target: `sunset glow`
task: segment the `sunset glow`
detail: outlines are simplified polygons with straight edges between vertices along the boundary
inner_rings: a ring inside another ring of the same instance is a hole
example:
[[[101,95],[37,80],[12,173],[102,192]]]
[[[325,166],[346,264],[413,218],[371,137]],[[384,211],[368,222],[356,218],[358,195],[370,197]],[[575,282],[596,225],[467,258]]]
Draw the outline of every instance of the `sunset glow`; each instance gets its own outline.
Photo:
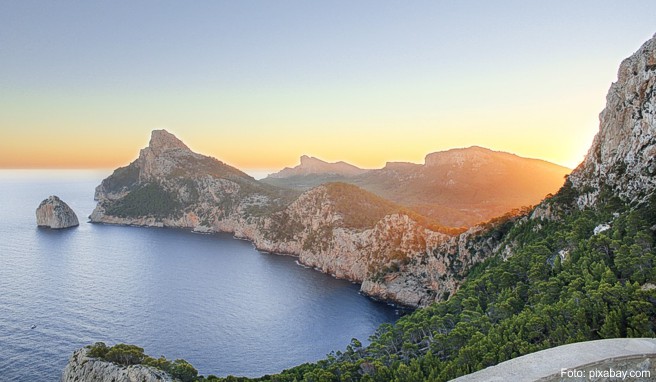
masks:
[[[22,1],[0,5],[0,135],[0,168],[111,168],[128,164],[138,156],[138,150],[146,145],[151,129],[167,128],[194,149],[242,169],[275,169],[296,164],[303,153],[329,161],[343,160],[364,168],[380,168],[388,161],[422,162],[426,154],[455,147],[477,145],[575,167],[583,158],[595,134],[608,87],[616,78],[616,65],[656,31],[653,24],[654,2],[632,1],[631,7],[610,2],[564,2],[544,4],[469,2],[425,2],[406,7],[398,3],[336,2],[313,4],[293,1],[256,3],[194,2],[182,13],[169,2],[105,4],[57,3]]]

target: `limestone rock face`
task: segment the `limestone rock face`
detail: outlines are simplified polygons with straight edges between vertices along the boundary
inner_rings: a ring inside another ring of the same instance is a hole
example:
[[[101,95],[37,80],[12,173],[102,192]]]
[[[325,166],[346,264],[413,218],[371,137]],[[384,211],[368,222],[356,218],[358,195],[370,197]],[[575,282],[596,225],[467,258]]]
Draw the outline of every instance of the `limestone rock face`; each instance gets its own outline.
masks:
[[[46,227],[54,229],[62,229],[80,225],[78,219],[74,211],[63,201],[56,196],[51,196],[42,201],[36,210],[36,216],[37,226]]]
[[[644,201],[656,187],[656,36],[649,40],[635,53],[621,63],[616,82],[612,84],[607,96],[607,105],[600,115],[600,129],[583,163],[574,170],[569,178],[579,193],[577,202],[579,207],[595,206],[602,188],[606,187],[614,194],[626,201],[632,203]]]
[[[160,370],[150,367],[142,365],[122,366],[106,361],[88,357],[88,348],[83,348],[74,352],[64,370],[61,377],[61,382],[76,382],[83,381],[106,382],[174,382],[175,380],[168,374]]]

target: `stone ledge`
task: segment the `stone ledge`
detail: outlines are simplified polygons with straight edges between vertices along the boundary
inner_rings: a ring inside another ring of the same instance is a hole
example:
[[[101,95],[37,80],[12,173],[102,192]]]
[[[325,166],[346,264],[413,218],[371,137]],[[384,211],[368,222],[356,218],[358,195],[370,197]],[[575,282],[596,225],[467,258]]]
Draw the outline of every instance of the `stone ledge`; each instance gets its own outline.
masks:
[[[622,338],[591,341],[569,344],[525,355],[455,379],[455,382],[511,381],[515,382],[526,381],[550,382],[555,381],[580,381],[593,380],[597,381],[618,380],[601,378],[593,379],[588,378],[588,371],[595,368],[606,369],[613,368],[617,370],[651,370],[652,378],[644,379],[625,379],[625,381],[656,380],[656,338]],[[562,368],[584,371],[584,378],[561,378],[561,372]]]

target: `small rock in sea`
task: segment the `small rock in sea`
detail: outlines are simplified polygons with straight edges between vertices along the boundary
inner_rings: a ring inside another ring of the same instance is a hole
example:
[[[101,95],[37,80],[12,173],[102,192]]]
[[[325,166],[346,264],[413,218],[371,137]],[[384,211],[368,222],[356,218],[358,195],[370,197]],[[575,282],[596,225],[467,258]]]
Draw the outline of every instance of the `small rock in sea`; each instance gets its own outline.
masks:
[[[79,222],[75,212],[63,201],[56,196],[51,196],[42,201],[36,210],[36,215],[37,225],[41,227],[46,227],[54,229],[61,229],[78,226]]]

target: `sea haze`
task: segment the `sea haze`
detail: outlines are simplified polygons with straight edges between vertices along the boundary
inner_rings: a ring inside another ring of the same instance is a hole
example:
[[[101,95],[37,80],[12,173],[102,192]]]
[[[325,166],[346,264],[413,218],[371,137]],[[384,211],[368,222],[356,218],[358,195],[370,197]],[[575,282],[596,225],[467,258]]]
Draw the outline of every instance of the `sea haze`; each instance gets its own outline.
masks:
[[[385,304],[376,302],[358,294],[358,286],[297,265],[294,258],[260,253],[249,242],[235,239],[229,234],[202,235],[180,230],[100,225],[85,223],[95,204],[93,197],[94,188],[107,173],[88,171],[8,171],[0,171],[0,381],[57,381],[69,357],[75,349],[97,341],[138,344],[151,356],[165,355],[169,359],[184,358],[194,365],[201,374],[258,376],[279,371],[304,362],[318,360],[333,350],[343,350],[353,337],[366,341],[380,323],[396,321],[400,312]],[[81,222],[79,227],[62,231],[36,228],[35,209],[41,201],[53,193],[73,207]]]

